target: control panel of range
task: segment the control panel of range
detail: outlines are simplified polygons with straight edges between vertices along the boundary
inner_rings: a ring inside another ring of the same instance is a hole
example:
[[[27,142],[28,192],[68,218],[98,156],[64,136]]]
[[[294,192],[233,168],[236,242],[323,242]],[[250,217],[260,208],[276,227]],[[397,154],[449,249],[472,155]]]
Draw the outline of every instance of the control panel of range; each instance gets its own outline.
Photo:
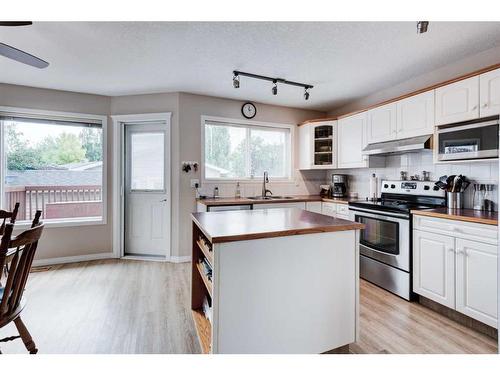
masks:
[[[433,181],[403,181],[387,180],[383,180],[382,183],[381,193],[403,194],[418,195],[423,195],[437,197],[445,197],[445,191],[438,188]]]

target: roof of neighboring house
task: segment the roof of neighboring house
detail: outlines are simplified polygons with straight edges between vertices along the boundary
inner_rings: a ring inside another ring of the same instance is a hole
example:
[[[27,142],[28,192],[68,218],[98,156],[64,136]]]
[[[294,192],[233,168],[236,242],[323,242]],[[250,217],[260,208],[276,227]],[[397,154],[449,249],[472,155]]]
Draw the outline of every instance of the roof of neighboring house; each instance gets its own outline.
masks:
[[[85,162],[71,163],[60,165],[59,167],[64,169],[78,171],[99,169],[102,169],[102,161],[93,161],[89,162]]]
[[[38,186],[42,185],[53,186],[65,186],[88,185],[102,185],[102,170],[26,170],[22,171],[18,170],[9,170],[6,174],[6,185],[11,186]]]

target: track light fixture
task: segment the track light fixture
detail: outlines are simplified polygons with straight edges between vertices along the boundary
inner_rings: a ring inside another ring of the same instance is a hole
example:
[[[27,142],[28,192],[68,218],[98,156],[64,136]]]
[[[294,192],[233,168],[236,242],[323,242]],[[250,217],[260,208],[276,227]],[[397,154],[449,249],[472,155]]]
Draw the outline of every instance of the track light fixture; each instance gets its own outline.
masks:
[[[234,74],[233,79],[233,86],[234,88],[238,88],[240,87],[240,83],[239,76],[238,74]]]
[[[273,82],[272,93],[273,95],[277,95],[278,91],[277,83],[280,83],[295,86],[302,87],[305,89],[304,96],[305,100],[308,100],[310,95],[308,90],[313,88],[314,86],[307,84],[296,82],[290,81],[280,78],[276,78],[244,72],[234,70],[233,73],[233,88],[239,88],[240,81],[239,78],[241,76],[257,79],[269,81]]]
[[[429,23],[428,21],[418,21],[417,24],[417,34],[422,34],[426,32],[427,32]]]

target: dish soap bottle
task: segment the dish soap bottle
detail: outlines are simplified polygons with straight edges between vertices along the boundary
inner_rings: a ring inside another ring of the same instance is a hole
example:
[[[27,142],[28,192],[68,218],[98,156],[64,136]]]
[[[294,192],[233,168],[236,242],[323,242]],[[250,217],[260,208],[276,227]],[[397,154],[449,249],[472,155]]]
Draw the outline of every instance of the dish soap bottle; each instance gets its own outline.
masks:
[[[237,198],[241,198],[241,195],[240,184],[238,181],[236,185],[235,197]]]

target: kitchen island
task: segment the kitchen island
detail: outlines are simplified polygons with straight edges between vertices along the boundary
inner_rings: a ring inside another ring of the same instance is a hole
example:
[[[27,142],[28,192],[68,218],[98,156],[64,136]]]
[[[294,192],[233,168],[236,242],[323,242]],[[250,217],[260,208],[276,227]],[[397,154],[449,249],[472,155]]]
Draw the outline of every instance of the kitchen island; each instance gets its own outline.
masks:
[[[363,228],[362,224],[335,218],[295,208],[193,213],[192,294],[191,306],[203,353],[321,353],[343,348],[355,341],[358,333],[359,300],[359,256],[358,252],[359,230]]]

